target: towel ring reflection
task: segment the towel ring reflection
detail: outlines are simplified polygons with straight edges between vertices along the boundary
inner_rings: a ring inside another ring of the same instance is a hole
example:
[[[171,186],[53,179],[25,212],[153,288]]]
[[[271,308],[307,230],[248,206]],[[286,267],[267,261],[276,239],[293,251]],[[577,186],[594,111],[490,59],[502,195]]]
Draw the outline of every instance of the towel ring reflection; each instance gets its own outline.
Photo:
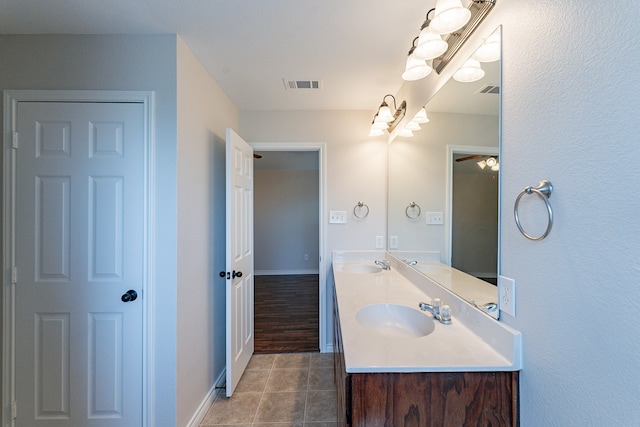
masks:
[[[419,205],[412,201],[409,204],[405,210],[405,213],[408,218],[412,219],[416,219],[420,217],[421,213],[421,209]],[[417,214],[413,217],[410,213],[410,211],[414,212],[417,207]]]
[[[549,199],[553,190],[552,184],[548,180],[544,180],[539,183],[537,187],[528,186],[521,191],[517,197],[514,206],[514,216],[516,224],[520,232],[527,238],[535,241],[544,239],[550,233],[553,223],[553,214]],[[525,232],[520,222],[518,211],[520,199],[526,194],[531,194],[533,193],[537,194],[544,202],[546,206],[548,215],[548,224],[544,233],[538,237],[534,237]]]
[[[369,213],[369,208],[364,202],[360,201],[359,201],[354,208],[353,211],[354,216],[359,219],[363,219],[367,217]]]

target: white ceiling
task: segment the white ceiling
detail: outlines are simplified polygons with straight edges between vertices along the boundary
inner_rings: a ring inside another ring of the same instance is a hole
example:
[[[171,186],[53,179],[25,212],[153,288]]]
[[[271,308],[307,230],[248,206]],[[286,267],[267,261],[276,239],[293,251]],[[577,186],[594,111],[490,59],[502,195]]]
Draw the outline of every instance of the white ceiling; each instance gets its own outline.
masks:
[[[297,0],[77,0],[3,0],[0,4],[0,34],[178,34],[240,110],[370,110],[374,112],[385,94],[398,92],[402,83],[401,75],[408,50],[418,33],[427,13],[435,4],[435,0],[325,0],[319,1]],[[282,78],[301,79],[321,79],[321,90],[286,90]]]

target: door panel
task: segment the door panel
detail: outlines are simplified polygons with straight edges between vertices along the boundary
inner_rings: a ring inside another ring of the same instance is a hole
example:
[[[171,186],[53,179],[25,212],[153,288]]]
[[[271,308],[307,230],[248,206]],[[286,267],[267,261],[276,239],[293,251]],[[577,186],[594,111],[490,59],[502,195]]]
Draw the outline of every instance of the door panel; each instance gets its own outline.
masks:
[[[227,227],[227,259],[226,263],[227,281],[226,358],[226,395],[231,396],[254,351],[254,323],[253,310],[254,294],[253,214],[253,149],[232,130],[227,129],[227,185],[227,205],[226,209]],[[242,275],[235,275],[238,271]]]
[[[15,250],[18,279],[15,290],[15,328],[17,425],[70,426],[127,426],[142,425],[142,299],[125,303],[120,298],[128,289],[135,289],[142,297],[144,280],[144,117],[142,103],[19,102],[17,112],[17,127],[19,146],[16,152]]]

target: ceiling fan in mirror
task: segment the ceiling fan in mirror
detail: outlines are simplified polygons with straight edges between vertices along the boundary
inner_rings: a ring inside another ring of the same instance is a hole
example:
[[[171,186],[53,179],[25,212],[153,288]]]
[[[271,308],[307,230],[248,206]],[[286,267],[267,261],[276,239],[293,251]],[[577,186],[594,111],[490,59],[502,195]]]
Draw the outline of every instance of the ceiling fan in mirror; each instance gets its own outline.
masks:
[[[499,165],[498,156],[486,155],[478,154],[474,154],[455,159],[456,162],[462,162],[470,160],[475,160],[482,159],[477,162],[477,164],[481,169],[485,169],[485,167],[489,167],[491,170],[495,171],[499,170]]]

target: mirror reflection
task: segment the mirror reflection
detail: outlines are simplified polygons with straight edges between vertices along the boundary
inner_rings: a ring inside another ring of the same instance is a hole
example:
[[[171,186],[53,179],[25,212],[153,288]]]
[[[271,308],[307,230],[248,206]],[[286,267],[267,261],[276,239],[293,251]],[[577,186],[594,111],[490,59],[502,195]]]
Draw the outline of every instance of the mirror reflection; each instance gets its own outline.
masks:
[[[389,251],[422,273],[474,304],[486,313],[497,318],[498,228],[499,147],[500,129],[500,27],[466,63],[471,69],[458,71],[425,106],[429,119],[412,138],[397,138],[389,145],[388,196],[388,215]],[[498,48],[491,50],[488,46],[497,44]]]

